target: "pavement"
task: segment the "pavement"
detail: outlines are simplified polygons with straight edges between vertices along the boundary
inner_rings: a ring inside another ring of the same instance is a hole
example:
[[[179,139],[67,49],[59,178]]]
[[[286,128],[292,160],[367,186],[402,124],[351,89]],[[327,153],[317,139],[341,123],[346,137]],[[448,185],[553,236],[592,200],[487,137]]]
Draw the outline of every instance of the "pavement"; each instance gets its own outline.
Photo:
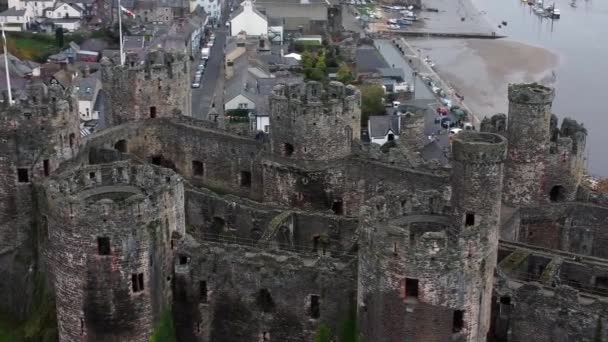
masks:
[[[390,40],[381,39],[377,39],[373,41],[376,48],[390,67],[403,69],[404,73],[406,76],[406,82],[414,85],[415,90],[414,99],[418,100],[433,99],[437,98],[428,88],[419,77],[414,77],[414,70],[396,47],[395,47]]]
[[[206,65],[201,81],[201,87],[192,89],[192,116],[198,119],[209,120],[208,115],[213,104],[220,112],[222,107],[220,94],[223,89],[223,69],[224,49],[227,33],[226,29],[217,29],[215,32],[215,43],[211,49],[209,58]],[[199,59],[193,62],[192,73],[191,79],[193,80],[196,67],[203,61]]]

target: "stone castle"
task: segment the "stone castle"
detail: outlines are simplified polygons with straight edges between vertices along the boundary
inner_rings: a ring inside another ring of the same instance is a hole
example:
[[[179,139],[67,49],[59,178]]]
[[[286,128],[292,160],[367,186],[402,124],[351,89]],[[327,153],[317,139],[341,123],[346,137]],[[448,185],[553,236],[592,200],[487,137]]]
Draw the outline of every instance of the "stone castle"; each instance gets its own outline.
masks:
[[[33,83],[14,106],[2,108],[2,182],[0,186],[0,291],[2,310],[24,319],[33,309],[34,279],[43,278],[45,292],[55,300],[58,341],[147,341],[168,318],[174,322],[177,341],[312,341],[321,326],[327,326],[338,341],[347,341],[342,332],[349,325],[363,341],[608,341],[608,251],[608,200],[581,186],[586,132],[580,124],[566,118],[560,128],[550,110],[554,90],[534,84],[510,85],[510,115],[499,114],[483,121],[481,132],[467,131],[453,137],[449,166],[419,159],[424,140],[421,116],[407,115],[398,148],[411,157],[396,161],[375,157],[359,143],[361,98],[357,88],[336,82],[277,85],[269,99],[271,133],[263,139],[235,135],[216,127],[216,123],[189,118],[188,62],[160,50],[140,65],[115,66],[106,61],[103,69],[104,89],[109,89],[111,127],[81,139],[71,94]]]

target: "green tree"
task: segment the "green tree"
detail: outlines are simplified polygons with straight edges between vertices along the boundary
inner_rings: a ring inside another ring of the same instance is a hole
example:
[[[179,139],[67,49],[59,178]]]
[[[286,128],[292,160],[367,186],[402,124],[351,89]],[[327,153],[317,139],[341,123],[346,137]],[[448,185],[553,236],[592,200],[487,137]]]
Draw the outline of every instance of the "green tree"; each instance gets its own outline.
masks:
[[[312,69],[314,62],[313,58],[309,51],[304,51],[301,56],[301,64],[304,70],[305,69]]]
[[[353,79],[352,71],[350,67],[345,63],[341,63],[337,71],[336,75],[338,80],[341,82],[346,84],[351,82]]]
[[[361,110],[362,114],[361,117],[362,123],[361,121],[362,126],[367,127],[368,120],[369,116],[376,115],[384,115],[386,114],[383,102],[384,102],[384,91],[381,86],[377,85],[366,85],[360,87],[361,95]]]
[[[326,78],[326,73],[325,56],[323,50],[316,55],[314,67],[311,72],[309,76],[310,80],[320,81],[324,81]]]
[[[58,27],[55,31],[55,41],[57,46],[61,48],[64,44],[64,32],[62,27]]]
[[[317,330],[317,331],[315,335],[315,342],[331,342],[331,331],[329,327],[325,324],[321,324]]]

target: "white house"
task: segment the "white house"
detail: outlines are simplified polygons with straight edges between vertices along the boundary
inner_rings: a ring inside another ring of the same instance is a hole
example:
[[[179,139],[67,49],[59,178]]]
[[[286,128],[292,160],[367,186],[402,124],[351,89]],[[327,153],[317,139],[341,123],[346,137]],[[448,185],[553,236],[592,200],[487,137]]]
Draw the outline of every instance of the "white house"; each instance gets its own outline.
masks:
[[[74,85],[74,92],[78,101],[78,108],[80,119],[84,121],[95,120],[99,119],[99,114],[94,110],[97,99],[102,86],[101,85],[100,76],[99,72],[89,75],[85,72],[84,77],[77,79]]]
[[[190,12],[194,12],[198,5],[199,6],[204,9],[205,13],[211,18],[212,18],[216,21],[220,19],[222,14],[223,0],[190,0]]]
[[[83,17],[84,9],[79,6],[79,5],[71,3],[72,4],[57,2],[54,6],[46,11],[46,17],[50,19],[79,19]]]
[[[27,25],[30,21],[30,17],[27,13],[27,9],[20,9],[10,8],[0,13],[0,23],[3,24],[6,31],[23,31],[27,30]]]
[[[263,114],[256,114],[255,117],[254,127],[252,127],[253,131],[256,132],[261,131],[265,133],[269,133],[270,132],[270,128],[269,115],[265,113]]]
[[[231,15],[230,21],[230,31],[232,36],[236,36],[243,30],[249,36],[259,36],[268,34],[268,21],[265,15],[255,9],[251,1],[252,0],[245,0],[241,5],[241,7]]]
[[[371,144],[372,143],[383,145],[389,141],[397,140],[399,138],[400,128],[400,115],[385,115],[383,116],[370,116],[368,122],[368,131]]]

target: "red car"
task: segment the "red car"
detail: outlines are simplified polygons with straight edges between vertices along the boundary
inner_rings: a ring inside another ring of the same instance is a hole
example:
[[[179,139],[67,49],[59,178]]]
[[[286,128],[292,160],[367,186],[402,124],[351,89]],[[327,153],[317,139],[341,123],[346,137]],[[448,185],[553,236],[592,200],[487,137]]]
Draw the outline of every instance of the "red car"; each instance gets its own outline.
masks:
[[[444,107],[438,107],[436,111],[437,111],[438,114],[443,115],[447,115],[448,113],[448,109]]]

